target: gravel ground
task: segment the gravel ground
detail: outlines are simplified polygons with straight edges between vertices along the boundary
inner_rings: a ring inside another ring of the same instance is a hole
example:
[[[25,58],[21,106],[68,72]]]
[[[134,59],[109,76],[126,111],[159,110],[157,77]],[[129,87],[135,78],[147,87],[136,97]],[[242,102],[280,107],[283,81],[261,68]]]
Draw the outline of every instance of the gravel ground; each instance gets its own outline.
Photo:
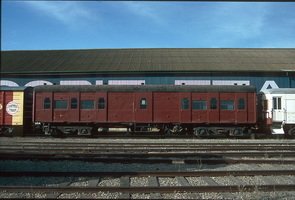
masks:
[[[260,165],[249,165],[245,164],[229,165],[219,165],[215,166],[209,165],[203,165],[201,170],[197,165],[175,164],[156,164],[152,165],[144,164],[120,164],[111,164],[80,162],[75,161],[70,162],[66,161],[52,162],[16,161],[1,161],[0,166],[1,170],[16,170],[41,171],[49,169],[52,171],[58,170],[65,171],[149,171],[167,170],[176,171],[223,170],[237,170],[266,169],[270,170],[289,169],[295,169],[295,165],[270,165],[266,164]],[[53,177],[49,179],[45,179],[41,177],[27,179],[20,177],[16,179],[1,177],[0,182],[1,185],[18,185],[36,183],[40,185],[46,185],[55,186],[59,184],[68,184],[71,186],[86,186],[89,184],[89,180],[84,178],[74,178]],[[261,192],[255,191],[251,193],[243,191],[241,187],[241,192],[237,193],[232,193],[236,199],[278,199],[293,200],[295,196],[295,190],[291,192]],[[196,194],[192,193],[172,193],[170,194],[162,194],[162,199],[192,199],[196,196],[203,199],[224,199],[223,193],[200,193]],[[67,194],[55,194],[60,198],[90,198],[99,199],[103,198],[110,199],[115,199],[120,197],[121,193],[115,193],[99,192],[88,194],[81,193]],[[21,198],[47,198],[46,194],[8,193],[0,193],[0,198]],[[281,184],[295,184],[295,176],[266,176],[270,179]],[[239,176],[238,178],[246,184],[254,185],[261,185],[266,184],[263,180],[258,177]],[[99,181],[98,186],[120,186],[120,178],[104,178]],[[130,177],[130,184],[132,187],[148,185],[148,177]],[[179,184],[176,178],[159,178],[158,181],[160,186],[178,186]],[[186,181],[193,186],[200,186],[209,185],[200,177],[186,177]],[[221,185],[236,185],[235,181],[229,178],[219,177],[210,177],[216,182]],[[131,195],[131,198],[136,199],[147,199],[151,198],[151,194],[145,194],[137,193]]]
[[[136,193],[131,195],[131,199],[150,199],[151,197],[151,195],[150,194],[140,193]]]
[[[69,185],[70,186],[83,186],[81,187],[89,186],[89,179],[85,177],[78,177],[74,179]]]
[[[186,177],[186,179],[190,185],[195,186],[204,186],[208,185],[208,183],[204,181],[201,177]]]
[[[98,184],[98,186],[102,187],[106,186],[110,187],[112,186],[116,187],[120,186],[120,179],[118,178],[103,178]]]
[[[176,178],[171,178],[167,177],[163,178],[159,177],[158,180],[160,186],[180,186],[180,185],[177,180]]]
[[[143,187],[148,186],[148,178],[146,177],[131,177],[130,180],[130,186],[133,187]]]
[[[135,171],[179,171],[226,170],[230,171],[235,170],[261,170],[265,169],[272,170],[280,170],[282,169],[295,170],[295,165],[281,165],[259,164],[242,164],[228,165],[224,164],[216,165],[196,164],[190,165],[181,163],[169,164],[141,164],[137,163],[129,164],[122,164],[118,163],[110,164],[90,162],[70,161],[56,161],[52,162],[42,161],[12,161],[6,160],[0,162],[0,171],[93,171],[111,171],[115,172],[126,171],[134,172]],[[16,179],[4,177],[0,177],[0,185],[46,185],[55,186],[62,184],[73,186],[87,186],[91,180],[84,178],[71,178],[53,177],[47,180],[43,177],[27,178],[20,177]],[[175,142],[179,142],[179,139],[161,139],[157,140],[135,139],[86,139],[68,138],[64,139],[54,138],[37,138],[33,141],[51,142],[49,141],[76,142],[94,143],[103,142],[116,142],[120,143],[129,142],[164,143]],[[295,199],[295,191],[285,192],[261,192],[257,191],[251,192],[245,192],[241,187],[241,192],[233,193],[234,199],[261,199],[274,200],[278,199],[291,200]],[[172,193],[170,194],[162,194],[162,199],[195,199],[196,197],[204,199],[224,199],[224,194],[220,193]],[[286,145],[295,143],[295,140],[212,140],[186,139],[181,141],[188,144],[193,143],[217,142],[215,143],[231,142],[235,144],[242,143],[256,143],[271,142]],[[98,192],[96,193],[51,194],[59,198],[82,198],[105,199],[114,199],[118,198],[123,194],[119,193]],[[26,193],[0,193],[0,199],[7,198],[50,198],[46,194],[36,193],[32,194]],[[295,184],[295,176],[267,176],[267,178],[280,184]],[[120,178],[103,178],[101,179],[93,177],[93,179],[99,180],[97,186],[120,186]],[[261,185],[266,184],[264,180],[256,176],[250,177],[239,176],[238,179],[246,184],[255,185]],[[143,186],[148,186],[148,177],[130,177],[130,187]],[[160,186],[178,186],[180,184],[176,178],[171,177],[169,178],[158,178],[158,182]],[[225,177],[211,177],[214,181],[220,185],[236,185],[236,179]],[[32,138],[0,138],[0,144],[12,144],[23,141],[32,141]],[[196,186],[209,185],[200,177],[185,177],[189,184]],[[131,199],[149,199],[153,196],[149,194],[136,193],[131,195]]]
[[[255,191],[253,192],[248,192],[230,193],[235,197],[232,199],[243,200],[255,199],[264,200],[294,200],[294,192],[259,192]],[[57,199],[88,199],[118,199],[121,193],[98,192],[99,193],[83,193],[61,194],[53,194],[58,195]],[[195,199],[196,195],[200,199],[210,199],[223,200],[225,199],[223,193],[171,193],[169,194],[165,194],[161,195],[163,199]],[[0,194],[0,198],[4,199],[7,198],[23,198],[32,199],[36,198],[41,199],[51,198],[45,194],[37,193],[31,194],[33,193],[13,193],[9,194],[7,193],[5,194]],[[131,199],[151,199],[151,195],[149,194],[136,193],[131,195]]]

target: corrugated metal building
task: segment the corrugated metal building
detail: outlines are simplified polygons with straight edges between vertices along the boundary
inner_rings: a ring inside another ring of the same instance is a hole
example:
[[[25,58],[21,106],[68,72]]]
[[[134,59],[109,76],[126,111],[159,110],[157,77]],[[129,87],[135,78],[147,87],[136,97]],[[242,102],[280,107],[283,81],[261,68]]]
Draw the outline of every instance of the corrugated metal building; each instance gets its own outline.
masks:
[[[158,85],[189,84],[187,85],[251,85],[256,86],[259,90],[269,88],[295,88],[295,48],[255,48],[251,49],[235,48],[224,49],[216,48],[155,48],[153,49],[96,49],[74,50],[45,50],[23,51],[1,51],[1,85],[16,86],[33,86],[46,84],[69,85],[81,85],[118,84],[133,85],[137,84]]]

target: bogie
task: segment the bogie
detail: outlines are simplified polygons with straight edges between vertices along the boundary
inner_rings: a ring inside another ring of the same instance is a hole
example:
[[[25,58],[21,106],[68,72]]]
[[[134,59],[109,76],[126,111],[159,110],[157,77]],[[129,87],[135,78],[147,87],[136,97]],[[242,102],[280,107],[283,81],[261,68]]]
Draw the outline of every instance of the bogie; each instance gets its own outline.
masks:
[[[220,136],[233,137],[248,137],[250,133],[246,132],[245,133],[245,129],[241,127],[196,127],[198,128],[194,128],[194,134],[199,137],[216,137]]]

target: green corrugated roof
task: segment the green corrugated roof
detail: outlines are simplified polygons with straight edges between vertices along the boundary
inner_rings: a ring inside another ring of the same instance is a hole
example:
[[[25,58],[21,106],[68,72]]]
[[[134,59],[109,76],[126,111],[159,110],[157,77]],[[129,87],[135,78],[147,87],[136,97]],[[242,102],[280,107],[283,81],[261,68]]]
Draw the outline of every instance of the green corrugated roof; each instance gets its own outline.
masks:
[[[295,48],[232,48],[183,48],[143,48],[141,49],[96,49],[74,50],[37,50],[15,51],[1,51],[1,73],[35,73],[58,72],[102,72],[125,71],[137,71],[141,72],[156,71],[295,71]]]

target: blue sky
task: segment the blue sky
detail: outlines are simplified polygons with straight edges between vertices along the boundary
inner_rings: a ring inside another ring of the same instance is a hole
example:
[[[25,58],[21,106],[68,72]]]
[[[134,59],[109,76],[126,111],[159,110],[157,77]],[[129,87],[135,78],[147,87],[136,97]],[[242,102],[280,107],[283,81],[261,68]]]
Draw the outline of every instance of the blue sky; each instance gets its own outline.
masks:
[[[2,29],[1,50],[81,49],[120,48],[295,48],[295,2],[175,2],[119,1],[115,2],[109,1],[2,1]]]

